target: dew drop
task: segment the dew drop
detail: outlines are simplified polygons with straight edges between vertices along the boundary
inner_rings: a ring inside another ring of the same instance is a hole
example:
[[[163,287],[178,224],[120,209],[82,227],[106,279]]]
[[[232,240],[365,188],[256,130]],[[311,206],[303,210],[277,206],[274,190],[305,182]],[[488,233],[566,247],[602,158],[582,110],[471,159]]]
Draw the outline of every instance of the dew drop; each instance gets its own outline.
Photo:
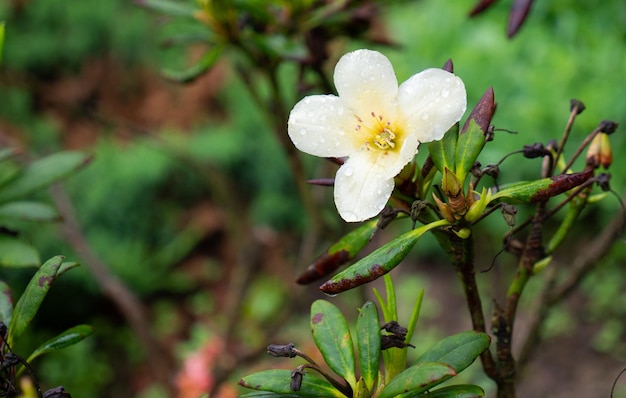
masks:
[[[449,96],[450,92],[449,90],[445,89],[441,91],[441,96],[444,97],[444,98]]]
[[[336,294],[334,294],[323,292],[326,296],[331,297],[335,297],[339,294],[334,293]]]
[[[307,130],[303,128],[304,129],[300,129],[299,133],[301,134],[299,135],[305,136],[307,134]]]
[[[429,114],[426,112],[422,114],[421,118],[424,120],[428,120],[429,118]]]
[[[349,177],[353,175],[354,170],[350,167],[346,167],[348,168],[345,168],[343,172],[345,176]]]

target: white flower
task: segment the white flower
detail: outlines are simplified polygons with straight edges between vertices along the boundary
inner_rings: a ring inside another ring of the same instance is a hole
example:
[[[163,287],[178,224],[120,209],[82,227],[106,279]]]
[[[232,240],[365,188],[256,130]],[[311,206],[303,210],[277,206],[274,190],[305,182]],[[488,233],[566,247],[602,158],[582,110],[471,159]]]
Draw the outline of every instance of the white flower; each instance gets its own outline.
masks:
[[[348,222],[362,221],[377,215],[385,206],[394,188],[394,178],[416,154],[420,143],[441,139],[446,131],[460,119],[466,108],[466,92],[462,80],[454,75],[441,69],[429,69],[414,75],[398,87],[397,79],[390,61],[381,53],[369,50],[358,50],[346,54],[338,61],[334,73],[334,82],[339,96],[329,95],[314,95],[306,97],[296,104],[290,114],[288,125],[288,133],[295,146],[301,151],[320,157],[349,157],[336,173],[334,189],[335,204],[341,217]]]

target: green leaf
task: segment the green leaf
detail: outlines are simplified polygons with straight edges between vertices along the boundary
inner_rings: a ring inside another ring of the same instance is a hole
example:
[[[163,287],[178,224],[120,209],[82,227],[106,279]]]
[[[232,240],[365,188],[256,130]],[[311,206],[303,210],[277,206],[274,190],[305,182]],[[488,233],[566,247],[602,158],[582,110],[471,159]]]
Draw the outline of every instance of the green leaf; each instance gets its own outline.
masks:
[[[381,337],[379,317],[377,306],[373,302],[369,301],[360,309],[356,327],[359,364],[362,377],[368,390],[373,391],[374,384],[378,377],[381,346]]]
[[[472,331],[466,331],[444,338],[424,353],[417,361],[417,363],[436,362],[444,363],[451,367],[458,373],[467,367],[484,351],[489,347],[490,341],[490,337],[484,333]]]
[[[400,263],[413,247],[421,236],[426,232],[437,227],[449,224],[447,220],[439,220],[434,222],[412,230],[406,233],[382,246],[335,276],[320,287],[320,290],[328,294],[336,294],[353,288],[374,280],[387,273]]]
[[[56,181],[65,177],[78,170],[90,161],[91,157],[79,152],[67,151],[69,152],[60,152],[38,160],[27,166],[20,175],[5,186],[0,192],[0,202],[6,202],[20,198],[49,185]]]
[[[399,374],[388,383],[379,395],[379,398],[390,398],[395,397],[401,394],[410,392],[415,394],[426,391],[436,385],[446,380],[451,377],[456,375],[456,372],[446,364],[433,362],[423,362],[410,367]]]
[[[539,202],[548,200],[549,198],[560,194],[583,184],[593,176],[593,170],[589,169],[582,172],[569,174],[563,174],[548,178],[539,179],[539,180],[514,183],[502,187],[500,191],[492,195],[492,202],[499,199],[506,198],[506,202],[517,203]]]
[[[0,280],[0,322],[2,322],[6,325],[10,324],[13,308],[13,304],[11,292],[10,288],[4,281]]]
[[[0,266],[16,268],[27,267],[36,267],[41,263],[38,252],[32,246],[17,238],[5,235],[0,235]]]
[[[300,284],[307,284],[326,276],[333,272],[342,265],[346,263],[356,256],[367,244],[370,240],[377,227],[378,220],[376,219],[362,225],[347,234],[316,259],[312,263],[295,281]]]
[[[342,393],[335,388],[327,381],[320,378],[316,377],[309,373],[305,374],[299,391],[293,391],[290,389],[291,375],[291,370],[275,369],[263,371],[249,375],[241,379],[238,384],[243,387],[278,394],[287,394],[288,396],[309,397],[345,397]],[[266,397],[269,395],[262,395],[261,396]]]
[[[47,341],[41,345],[31,354],[27,360],[30,363],[36,358],[44,354],[70,346],[79,342],[92,334],[94,330],[92,326],[88,325],[79,325],[68,329],[55,337]]]
[[[426,396],[423,393],[415,394],[410,393],[401,395],[401,398],[411,398],[419,396],[421,397],[436,398],[479,398],[484,397],[484,390],[480,387],[476,385],[455,385],[453,386],[446,387],[431,391],[429,391]]]
[[[222,51],[222,46],[215,46],[204,54],[194,65],[182,71],[178,71],[170,69],[164,69],[162,72],[165,77],[180,83],[189,83],[207,72],[217,61]]]
[[[348,325],[345,318],[338,308],[328,301],[322,300],[316,300],[311,307],[311,313],[310,324],[314,340],[325,361],[330,368],[349,383],[353,390],[356,388],[356,380],[354,348]]]
[[[1,205],[0,206],[0,223],[4,220],[16,220],[27,221],[47,222],[60,221],[60,216],[53,206],[40,202],[26,201],[20,202],[11,202]]]
[[[47,293],[51,285],[57,277],[57,273],[63,261],[63,256],[56,256],[44,263],[31,279],[24,292],[15,306],[13,313],[13,318],[9,326],[8,339],[9,344],[12,345],[15,340],[20,337],[34,317]]]
[[[485,141],[485,136],[481,128],[473,118],[470,121],[468,130],[464,133],[459,135],[456,151],[456,176],[463,184],[466,178],[483,148]]]
[[[181,17],[194,18],[197,8],[190,4],[194,4],[196,2],[192,2],[185,4],[185,2],[165,0],[135,0],[135,4],[158,12],[167,15],[177,17]]]
[[[441,140],[437,141],[428,142],[428,148],[430,156],[438,170],[443,173],[444,168],[446,167],[451,170],[455,170],[455,165],[457,142],[459,134],[459,126],[458,123],[449,129]]]

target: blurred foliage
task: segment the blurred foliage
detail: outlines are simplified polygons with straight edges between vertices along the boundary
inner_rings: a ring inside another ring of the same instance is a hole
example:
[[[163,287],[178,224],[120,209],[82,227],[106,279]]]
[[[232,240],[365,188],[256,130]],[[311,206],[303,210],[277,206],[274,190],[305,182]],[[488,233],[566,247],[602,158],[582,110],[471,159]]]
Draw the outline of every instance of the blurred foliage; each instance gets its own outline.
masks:
[[[91,149],[97,160],[66,185],[75,203],[85,232],[98,254],[139,294],[154,303],[168,303],[170,294],[193,291],[198,281],[174,267],[201,243],[202,234],[190,224],[181,222],[195,203],[220,197],[219,186],[207,184],[207,168],[221,172],[238,183],[230,187],[244,203],[254,225],[266,225],[278,230],[302,230],[305,222],[285,158],[268,131],[267,123],[247,96],[241,82],[229,75],[218,98],[226,116],[224,120],[194,121],[191,131],[182,133],[173,128],[129,142],[117,139],[111,129],[102,128],[102,139]],[[484,154],[494,164],[505,154],[526,144],[559,135],[565,125],[570,97],[585,101],[588,110],[578,118],[573,134],[582,137],[592,130],[599,119],[613,119],[626,127],[626,105],[617,92],[626,72],[626,10],[622,0],[535,2],[528,20],[514,41],[505,39],[505,21],[510,8],[507,2],[498,2],[488,13],[472,20],[466,17],[475,0],[452,2],[421,0],[385,8],[385,30],[400,47],[383,49],[395,66],[400,82],[422,68],[442,65],[450,56],[467,87],[470,107],[489,86],[493,86],[499,107],[494,120],[496,127],[516,129],[517,135],[496,131],[496,141]],[[182,69],[193,55],[176,45],[157,52],[155,36],[168,38],[185,27],[196,43],[207,39],[201,30],[193,31],[188,20],[165,24],[125,0],[64,2],[53,0],[40,0],[31,2],[0,1],[0,18],[7,21],[4,70],[0,78],[2,103],[0,117],[3,131],[7,125],[17,126],[16,139],[45,153],[61,145],[63,133],[59,123],[43,104],[35,83],[75,75],[92,59],[107,59],[126,67]],[[98,295],[97,288],[85,271],[75,270],[60,281],[62,292],[51,292],[52,306],[62,303],[70,318],[96,325],[98,343],[81,344],[36,363],[45,383],[61,383],[78,396],[97,396],[100,391],[113,391],[120,383],[120,373],[132,371],[132,365],[120,366],[120,357],[132,356],[135,365],[142,362],[128,330]],[[594,342],[595,347],[623,359],[624,308],[614,303],[624,303],[623,248],[619,247],[583,285],[590,298],[585,316],[606,323]],[[70,253],[59,240],[50,238],[52,228],[30,228],[25,231],[47,257],[61,252]],[[246,309],[262,306],[259,311],[275,312],[279,294],[274,291],[265,304],[257,301],[273,280],[258,281]],[[611,211],[588,214],[586,221],[599,228],[620,211],[618,203],[606,199],[602,205]],[[502,183],[525,177],[528,168],[505,162]],[[182,316],[171,305],[167,306],[160,330],[175,329]],[[548,334],[564,330],[571,320],[560,315],[554,318]],[[220,307],[206,294],[186,304],[197,307]],[[219,262],[206,263],[203,270],[217,280],[224,271]],[[615,154],[626,150],[623,133],[612,136]],[[283,67],[281,77],[286,83],[295,82],[296,69]],[[617,174],[612,181],[614,190],[624,191],[625,176]],[[304,159],[310,175],[320,176],[317,163]],[[337,54],[358,46],[355,42],[337,43]],[[626,160],[616,155],[614,170],[624,170]],[[37,329],[45,329],[50,319],[35,320]],[[419,255],[433,256],[426,248]],[[279,42],[268,40],[269,45],[284,45]],[[82,294],[83,300],[70,299]]]

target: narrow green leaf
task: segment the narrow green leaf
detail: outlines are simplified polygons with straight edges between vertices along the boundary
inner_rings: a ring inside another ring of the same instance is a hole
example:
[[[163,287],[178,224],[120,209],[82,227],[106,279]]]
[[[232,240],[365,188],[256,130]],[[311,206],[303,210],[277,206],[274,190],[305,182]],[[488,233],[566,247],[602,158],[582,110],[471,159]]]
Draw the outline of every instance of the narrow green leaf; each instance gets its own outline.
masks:
[[[475,120],[471,119],[469,124],[469,128],[464,134],[460,134],[458,139],[456,151],[456,175],[461,182],[464,183],[466,178],[483,148],[485,141],[485,135]]]
[[[300,284],[307,284],[326,276],[333,272],[342,265],[346,263],[356,256],[367,244],[376,230],[378,220],[376,219],[362,225],[347,234],[316,259],[312,263],[295,281]]]
[[[37,250],[30,245],[19,239],[11,236],[4,235],[0,235],[0,266],[16,268],[27,267],[37,267],[41,262]]]
[[[22,201],[18,202],[11,202],[1,205],[0,206],[0,222],[7,220],[35,221],[38,222],[51,222],[60,220],[60,216],[54,207],[46,203],[30,201]]]
[[[47,293],[51,285],[57,277],[57,273],[63,261],[63,256],[56,256],[44,263],[31,279],[24,292],[16,304],[13,313],[13,318],[9,326],[8,339],[9,344],[12,345],[15,340],[20,337],[34,317]]]
[[[162,72],[165,77],[180,83],[189,83],[207,72],[217,61],[222,51],[222,46],[215,46],[204,54],[195,64],[187,69],[180,71],[169,69],[164,69]]]
[[[473,331],[466,331],[444,338],[424,353],[417,361],[417,363],[436,362],[444,363],[448,365],[458,373],[467,367],[484,351],[489,347],[490,341],[490,337],[486,334]]]
[[[356,388],[356,376],[355,367],[356,367],[353,343],[347,322],[345,318],[338,308],[328,301],[322,300],[316,300],[311,307],[311,313],[310,324],[314,340],[325,361],[330,368],[349,383],[353,390]]]
[[[356,327],[357,337],[358,356],[361,375],[368,390],[373,391],[374,384],[378,377],[381,346],[381,335],[379,317],[377,306],[373,302],[369,301],[360,309]]]
[[[31,363],[36,358],[44,354],[70,346],[79,342],[92,334],[94,330],[92,326],[88,325],[77,325],[65,331],[53,338],[40,345],[28,358],[27,362]]]
[[[13,308],[13,302],[12,298],[11,289],[4,281],[0,280],[0,322],[2,322],[6,325],[10,324]]]
[[[374,280],[387,273],[400,263],[413,247],[421,236],[426,232],[437,227],[449,224],[447,220],[439,220],[408,232],[382,246],[335,276],[320,287],[320,290],[328,294],[337,294]]]
[[[464,385],[456,385],[429,391],[426,396],[424,393],[415,394],[411,393],[401,395],[401,398],[426,397],[431,398],[479,398],[484,397],[484,390],[480,387],[476,385],[470,385],[466,384]]]
[[[27,166],[20,175],[5,186],[0,192],[0,202],[6,202],[20,198],[49,185],[56,181],[65,177],[78,170],[90,161],[91,157],[79,152],[66,151],[68,152],[60,152],[38,160]]]
[[[589,169],[582,172],[569,174],[563,174],[548,178],[539,179],[539,180],[514,183],[502,187],[500,191],[492,195],[492,202],[496,200],[506,198],[506,202],[516,203],[541,202],[581,185],[593,176],[593,170]]]
[[[249,375],[241,379],[238,384],[243,387],[258,390],[279,394],[287,394],[288,396],[309,397],[345,397],[341,392],[336,389],[327,381],[314,376],[310,373],[305,374],[299,391],[293,391],[290,389],[291,375],[291,370],[275,369],[263,371]]]
[[[458,123],[449,129],[441,140],[437,141],[428,142],[428,148],[430,156],[438,170],[443,173],[444,168],[446,167],[451,170],[455,170],[455,165],[457,142],[459,134],[459,126]]]
[[[414,365],[408,368],[399,374],[388,383],[379,395],[379,398],[391,398],[406,393],[410,392],[415,394],[423,392],[444,381],[451,377],[456,375],[455,370],[443,363],[429,362],[425,362]]]

